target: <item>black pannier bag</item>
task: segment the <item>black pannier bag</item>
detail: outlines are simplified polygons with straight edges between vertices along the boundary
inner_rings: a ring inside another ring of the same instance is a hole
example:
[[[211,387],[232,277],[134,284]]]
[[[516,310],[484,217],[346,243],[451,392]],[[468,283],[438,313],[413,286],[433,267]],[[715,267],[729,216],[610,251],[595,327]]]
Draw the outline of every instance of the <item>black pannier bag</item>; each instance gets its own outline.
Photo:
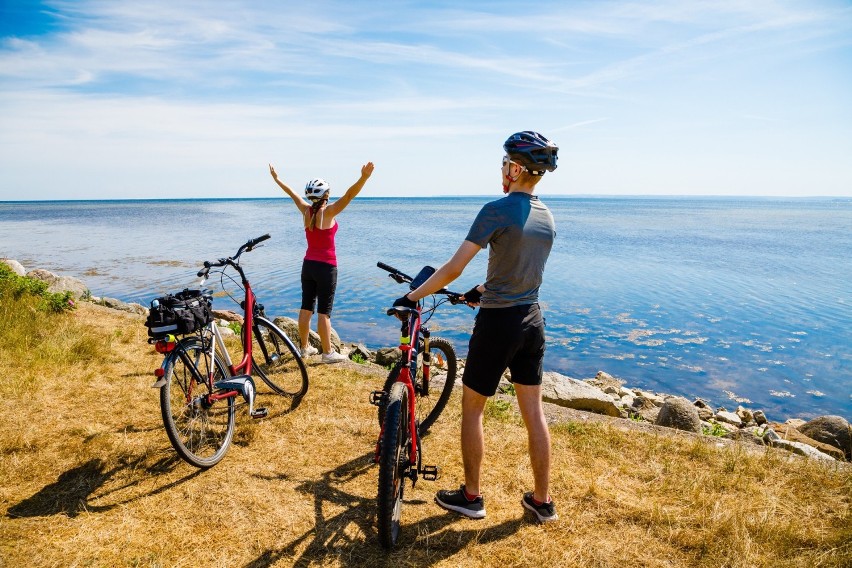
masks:
[[[181,335],[193,333],[202,328],[213,320],[212,305],[210,297],[205,295],[199,290],[186,289],[176,294],[168,294],[152,301],[146,324],[148,328],[148,335],[153,338],[161,338],[170,334]]]

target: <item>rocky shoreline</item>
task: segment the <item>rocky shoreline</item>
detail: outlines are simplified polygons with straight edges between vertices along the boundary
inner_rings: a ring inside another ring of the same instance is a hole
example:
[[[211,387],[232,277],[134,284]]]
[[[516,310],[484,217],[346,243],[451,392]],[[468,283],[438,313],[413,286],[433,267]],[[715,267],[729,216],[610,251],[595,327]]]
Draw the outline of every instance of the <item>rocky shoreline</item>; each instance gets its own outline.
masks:
[[[750,444],[780,448],[812,459],[830,461],[852,461],[852,427],[844,417],[832,415],[822,416],[809,420],[789,419],[782,423],[770,421],[760,409],[715,407],[708,401],[699,399],[692,401],[673,395],[646,391],[625,386],[626,382],[601,371],[593,378],[580,380],[554,372],[545,372],[542,386],[544,402],[556,406],[705,435],[735,440]],[[60,276],[43,269],[27,270],[16,260],[2,259],[16,274],[46,282],[50,292],[70,292],[74,300],[87,301],[113,309],[145,316],[149,309],[137,303],[128,303],[113,298],[93,296],[84,282],[74,277]],[[373,364],[381,368],[393,365],[401,355],[395,346],[372,351],[361,344],[344,343],[333,330],[332,339],[333,346],[354,361]],[[273,321],[292,338],[298,338],[298,323],[291,318],[279,317]],[[221,320],[226,333],[230,331],[226,326],[231,322],[242,322],[242,316],[232,311],[214,310],[215,316]],[[512,394],[511,384],[505,378],[500,387],[503,394]],[[321,348],[319,336],[312,330],[310,341],[314,347]],[[460,361],[459,378],[464,361]]]

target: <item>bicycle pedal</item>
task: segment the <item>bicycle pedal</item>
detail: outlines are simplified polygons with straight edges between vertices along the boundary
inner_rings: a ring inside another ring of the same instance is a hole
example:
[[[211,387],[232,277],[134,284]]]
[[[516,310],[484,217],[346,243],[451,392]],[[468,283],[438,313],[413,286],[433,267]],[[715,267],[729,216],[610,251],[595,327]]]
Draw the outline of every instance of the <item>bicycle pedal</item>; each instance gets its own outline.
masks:
[[[387,393],[384,391],[372,391],[370,397],[370,404],[377,406],[384,406],[386,402],[387,397]]]
[[[258,408],[254,410],[254,411],[250,413],[251,417],[255,419],[265,418],[268,414],[268,409],[264,407],[265,408]]]
[[[440,468],[437,466],[421,466],[421,475],[423,479],[431,481],[436,481],[440,476]]]

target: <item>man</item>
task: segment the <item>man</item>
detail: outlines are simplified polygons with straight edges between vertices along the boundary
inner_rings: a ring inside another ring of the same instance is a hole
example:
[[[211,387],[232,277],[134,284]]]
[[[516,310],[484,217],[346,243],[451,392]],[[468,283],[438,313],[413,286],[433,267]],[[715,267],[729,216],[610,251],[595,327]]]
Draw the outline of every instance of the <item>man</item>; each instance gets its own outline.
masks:
[[[525,131],[511,135],[505,142],[502,169],[504,198],[488,203],[482,208],[458,251],[422,285],[393,304],[413,307],[416,301],[442,288],[460,276],[472,258],[483,248],[490,247],[486,282],[465,293],[464,300],[471,305],[479,305],[463,377],[461,444],[464,467],[464,482],[458,490],[443,490],[436,493],[435,502],[443,508],[476,519],[485,517],[484,501],[480,489],[480,475],[484,449],[483,413],[487,399],[494,395],[503,372],[508,368],[528,435],[529,452],[534,479],[534,489],[523,496],[521,504],[541,522],[555,521],[558,517],[549,492],[550,462],[550,437],[541,402],[542,365],[545,346],[544,321],[537,301],[545,265],[555,237],[555,225],[551,212],[533,193],[544,172],[556,170],[558,146],[536,132]]]

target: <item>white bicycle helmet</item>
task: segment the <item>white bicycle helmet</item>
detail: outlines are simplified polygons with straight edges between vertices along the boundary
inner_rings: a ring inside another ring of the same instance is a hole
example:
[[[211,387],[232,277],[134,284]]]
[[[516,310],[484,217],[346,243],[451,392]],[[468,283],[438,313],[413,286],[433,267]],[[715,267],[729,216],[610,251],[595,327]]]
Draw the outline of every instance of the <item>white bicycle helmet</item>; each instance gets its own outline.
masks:
[[[330,185],[324,179],[316,178],[308,182],[305,187],[305,197],[309,200],[313,202],[320,200],[327,196],[330,192]]]

